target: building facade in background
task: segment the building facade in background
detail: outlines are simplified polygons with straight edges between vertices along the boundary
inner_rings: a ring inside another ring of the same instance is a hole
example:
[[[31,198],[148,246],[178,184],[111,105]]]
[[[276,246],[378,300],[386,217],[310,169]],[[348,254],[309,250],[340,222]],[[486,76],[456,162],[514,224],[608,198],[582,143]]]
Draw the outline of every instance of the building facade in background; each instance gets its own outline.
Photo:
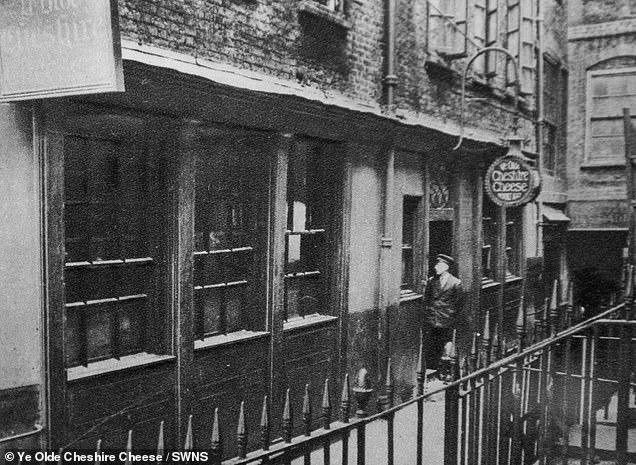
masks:
[[[621,286],[621,275],[615,271],[622,268],[626,248],[629,221],[628,204],[626,200],[625,155],[623,108],[629,108],[633,118],[636,112],[636,5],[629,1],[602,2],[592,1],[571,1],[569,7],[569,54],[570,58],[568,136],[568,211],[572,221],[568,233],[568,249],[569,263],[575,279],[585,291],[579,299],[603,300],[603,295]]]
[[[316,395],[329,377],[334,399],[347,372],[352,378],[364,366],[374,386],[381,385],[389,357],[392,361],[398,399],[412,397],[426,281],[438,252],[454,256],[466,295],[457,337],[465,352],[471,331],[482,327],[488,312],[493,329],[512,340],[519,306],[525,299],[529,315],[542,309],[552,279],[565,279],[565,108],[567,70],[564,2],[536,1],[314,0],[163,1],[122,0],[118,2],[126,92],[0,106],[0,197],[0,267],[4,274],[0,305],[0,437],[11,446],[40,444],[52,448],[93,447],[99,437],[103,448],[124,445],[128,429],[135,428],[135,446],[154,446],[160,421],[164,421],[167,444],[182,444],[190,414],[199,434],[194,443],[206,444],[215,407],[227,432],[235,429],[240,401],[245,401],[250,447],[255,446],[263,397],[268,395],[272,415],[279,415],[289,387],[293,410],[299,413],[306,384]],[[523,153],[544,175],[543,193],[534,204],[502,210],[484,195],[484,177],[489,164],[507,151],[507,138],[515,134],[524,137]],[[516,108],[514,68],[504,52],[481,54],[469,73],[462,125],[461,76],[468,59],[485,46],[503,48],[519,61],[519,102]]]

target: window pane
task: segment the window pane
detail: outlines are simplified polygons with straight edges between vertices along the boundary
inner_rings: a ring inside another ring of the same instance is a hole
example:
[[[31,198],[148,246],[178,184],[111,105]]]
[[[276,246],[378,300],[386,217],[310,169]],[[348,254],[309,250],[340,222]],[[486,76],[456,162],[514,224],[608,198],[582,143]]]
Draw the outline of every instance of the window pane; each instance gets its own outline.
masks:
[[[335,204],[335,183],[337,179],[337,161],[333,159],[332,146],[315,141],[299,140],[295,145],[295,149],[289,163],[287,185],[287,230],[285,257],[286,313],[287,318],[327,311],[325,298],[327,282],[327,265],[330,254],[329,236],[333,227]]]
[[[417,222],[417,212],[420,201],[420,197],[406,196],[403,198],[402,215],[402,273],[401,286],[402,290],[414,290],[415,286],[414,279],[414,252]]]
[[[195,291],[197,294],[197,311],[199,315],[203,317],[203,330],[205,335],[219,333],[222,331],[221,318],[222,313],[221,308],[222,303],[221,300],[222,289],[204,289],[206,290]]]
[[[143,325],[145,313],[145,307],[146,303],[145,299],[135,299],[121,303],[121,313],[119,321],[119,330],[122,355],[127,354],[131,354],[143,351]]]
[[[156,269],[152,263],[160,252],[152,239],[160,225],[150,202],[151,192],[148,175],[150,170],[143,139],[106,139],[88,135],[82,137],[68,135],[64,141],[65,196],[64,221],[66,256],[65,277],[65,302],[80,304],[67,310],[68,327],[65,334],[68,366],[73,366],[97,360],[146,350],[144,332],[148,324],[146,310],[151,300],[155,312],[158,304],[152,293]],[[113,123],[119,120],[112,115],[90,115],[95,121]],[[79,312],[84,316],[86,331],[84,335],[80,322]],[[144,296],[143,299],[126,299],[130,296]],[[88,349],[86,355],[79,349],[84,346]],[[159,198],[153,193],[152,198],[155,203]],[[149,256],[150,261],[138,261]],[[106,299],[111,302],[92,302]]]
[[[247,329],[245,314],[256,311],[263,296],[257,295],[257,263],[263,231],[267,224],[267,198],[268,160],[262,149],[266,146],[263,139],[238,132],[209,140],[207,147],[198,154],[196,165],[194,286],[217,286],[197,291],[196,337],[201,338],[215,334]]]
[[[87,310],[87,326],[88,358],[89,361],[109,358],[112,354],[111,344],[112,336],[111,329],[112,331],[111,319],[113,316],[114,306],[110,305],[101,305],[97,306],[92,306]]]

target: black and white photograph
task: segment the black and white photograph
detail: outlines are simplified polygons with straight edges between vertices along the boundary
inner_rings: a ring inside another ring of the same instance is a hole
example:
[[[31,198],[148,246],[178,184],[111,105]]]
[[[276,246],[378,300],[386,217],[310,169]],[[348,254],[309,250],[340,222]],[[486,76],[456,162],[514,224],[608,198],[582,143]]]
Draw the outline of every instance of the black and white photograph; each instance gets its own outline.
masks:
[[[378,465],[636,465],[636,0],[0,0],[0,465],[54,464]]]

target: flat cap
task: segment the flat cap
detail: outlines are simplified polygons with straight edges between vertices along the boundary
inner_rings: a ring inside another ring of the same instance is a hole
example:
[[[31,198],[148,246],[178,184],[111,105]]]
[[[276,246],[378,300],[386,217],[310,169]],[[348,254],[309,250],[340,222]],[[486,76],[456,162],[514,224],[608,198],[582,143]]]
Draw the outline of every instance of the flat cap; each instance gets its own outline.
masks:
[[[440,261],[447,263],[450,266],[454,265],[455,261],[451,256],[443,254],[438,254],[436,257],[437,260]]]

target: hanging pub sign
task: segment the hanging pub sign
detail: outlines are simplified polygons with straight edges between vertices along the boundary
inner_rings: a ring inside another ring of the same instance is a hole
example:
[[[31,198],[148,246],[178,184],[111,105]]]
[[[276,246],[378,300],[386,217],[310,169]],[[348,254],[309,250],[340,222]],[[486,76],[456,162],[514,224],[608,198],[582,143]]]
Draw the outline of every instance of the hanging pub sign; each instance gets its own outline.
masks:
[[[491,200],[497,205],[505,207],[512,207],[522,205],[535,199],[540,192],[541,182],[538,170],[529,165],[521,156],[509,154],[496,159],[489,167],[486,174],[485,184],[487,193]]]
[[[118,91],[124,91],[122,61],[118,25],[117,0],[0,0],[0,102]]]

